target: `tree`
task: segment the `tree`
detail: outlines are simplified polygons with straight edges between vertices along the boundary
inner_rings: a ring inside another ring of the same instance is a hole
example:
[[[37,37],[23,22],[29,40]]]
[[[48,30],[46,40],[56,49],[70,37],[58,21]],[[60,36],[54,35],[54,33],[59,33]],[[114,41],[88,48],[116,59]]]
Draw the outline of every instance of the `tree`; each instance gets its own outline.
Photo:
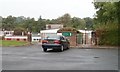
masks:
[[[86,26],[84,26],[88,29],[93,29],[93,19],[89,17],[86,17],[85,19],[84,17],[85,23]]]
[[[116,14],[117,16],[116,17],[118,21],[118,22],[120,26],[120,7],[119,9],[120,5],[120,1],[115,3],[116,10]]]
[[[78,28],[80,23],[79,18],[75,17],[73,17],[71,21],[73,29],[74,28]]]
[[[2,29],[2,19],[3,19],[1,15],[0,17],[0,29]]]
[[[117,10],[115,6],[115,3],[107,2],[102,2],[104,3],[100,2],[102,3],[96,2],[94,4],[95,8],[99,11],[96,12],[96,19],[99,23],[100,22],[104,24],[107,24],[107,22],[112,22],[116,20],[117,15],[116,11],[117,13]]]
[[[6,30],[13,30],[15,28],[16,24],[15,23],[16,17],[8,16],[7,18],[3,18],[2,21],[2,28]]]
[[[45,22],[42,18],[41,16],[40,16],[37,23],[37,27],[35,28],[37,28],[37,32],[41,31],[39,30],[44,30],[46,26]]]
[[[25,29],[26,29],[31,32],[32,32],[32,30],[34,26],[33,25],[35,21],[34,18],[27,18],[27,20],[25,20],[24,25],[23,25]]]
[[[73,17],[71,21],[71,24],[73,28],[82,29],[86,28],[85,27],[85,23],[84,19],[81,19],[77,17]]]
[[[27,33],[25,29],[21,27],[16,27],[14,30],[14,35],[22,35],[22,31],[24,34],[25,35],[27,35]]]
[[[71,22],[70,24],[71,18],[70,14],[67,13],[62,16],[58,18],[57,19],[58,22],[65,25],[64,26],[64,27],[69,26],[70,26]]]
[[[119,17],[120,13],[119,15],[120,11],[119,6],[120,2],[116,3],[106,2],[98,3],[100,2],[94,2],[94,5],[97,10],[96,15],[96,17],[94,19],[95,24],[94,27],[97,32],[99,35],[99,44],[108,45],[119,45],[118,42],[119,44],[118,40],[120,37],[118,34],[119,30],[118,29],[119,22],[118,24],[119,20],[120,15]]]

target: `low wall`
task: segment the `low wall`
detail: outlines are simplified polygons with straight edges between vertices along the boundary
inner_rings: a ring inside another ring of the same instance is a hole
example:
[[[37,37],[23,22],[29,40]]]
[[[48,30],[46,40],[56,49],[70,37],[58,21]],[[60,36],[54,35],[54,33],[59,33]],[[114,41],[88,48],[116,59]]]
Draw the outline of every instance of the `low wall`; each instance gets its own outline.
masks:
[[[8,40],[12,40],[23,41],[27,41],[27,36],[5,36],[5,38],[3,39]]]
[[[27,41],[27,36],[5,36],[4,40],[12,40],[23,41]],[[32,37],[32,41],[39,42],[41,39],[41,37]]]

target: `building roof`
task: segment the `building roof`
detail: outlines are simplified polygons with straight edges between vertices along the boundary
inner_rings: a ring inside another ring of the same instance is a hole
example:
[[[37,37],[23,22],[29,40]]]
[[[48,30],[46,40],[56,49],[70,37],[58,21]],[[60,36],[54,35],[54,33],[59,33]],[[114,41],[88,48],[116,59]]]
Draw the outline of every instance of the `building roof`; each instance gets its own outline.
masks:
[[[85,30],[87,31],[83,30],[77,30],[81,33],[91,33],[93,31],[91,30]]]
[[[57,33],[59,29],[50,29],[48,30],[41,30],[40,33]],[[91,30],[85,30],[87,31],[83,30],[77,30],[81,33],[91,33],[93,31]]]
[[[48,30],[41,30],[40,33],[58,33],[56,32],[60,29],[52,29]]]
[[[46,27],[46,29],[54,29],[63,28],[63,24],[47,24]]]
[[[76,29],[71,27],[66,27],[59,29],[58,32],[74,32],[78,33],[80,32]]]

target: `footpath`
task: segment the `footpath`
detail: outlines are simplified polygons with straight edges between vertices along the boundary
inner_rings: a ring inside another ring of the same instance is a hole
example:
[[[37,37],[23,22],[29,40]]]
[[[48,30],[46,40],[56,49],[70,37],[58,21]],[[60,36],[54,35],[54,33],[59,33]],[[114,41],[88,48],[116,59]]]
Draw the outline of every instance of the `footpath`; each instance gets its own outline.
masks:
[[[74,48],[87,49],[113,49],[111,48],[116,49],[120,48],[120,47],[114,46],[101,46],[97,45],[85,44],[81,44],[77,46],[75,47],[76,46],[71,46],[69,47]],[[43,44],[39,43],[37,44],[41,45]]]
[[[111,48],[116,49],[120,48],[120,47],[114,46],[103,46],[95,45],[86,44],[82,45],[76,46],[76,48],[82,48],[95,49],[113,49]]]

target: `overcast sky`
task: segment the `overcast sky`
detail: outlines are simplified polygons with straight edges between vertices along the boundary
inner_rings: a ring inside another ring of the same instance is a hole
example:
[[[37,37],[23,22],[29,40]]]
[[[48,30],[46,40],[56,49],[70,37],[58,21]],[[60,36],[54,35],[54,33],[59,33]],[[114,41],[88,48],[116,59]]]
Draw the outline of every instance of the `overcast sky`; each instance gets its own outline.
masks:
[[[8,15],[17,16],[15,17],[19,16],[32,17],[30,18],[35,17],[33,18],[38,19],[41,14],[42,18],[47,19],[54,19],[59,17],[65,14],[65,13],[69,13],[71,16],[72,17],[78,17],[82,18],[87,17],[92,17],[93,19],[93,16],[95,13],[94,5],[92,4],[93,0],[0,0],[0,16],[5,17],[10,16]]]

